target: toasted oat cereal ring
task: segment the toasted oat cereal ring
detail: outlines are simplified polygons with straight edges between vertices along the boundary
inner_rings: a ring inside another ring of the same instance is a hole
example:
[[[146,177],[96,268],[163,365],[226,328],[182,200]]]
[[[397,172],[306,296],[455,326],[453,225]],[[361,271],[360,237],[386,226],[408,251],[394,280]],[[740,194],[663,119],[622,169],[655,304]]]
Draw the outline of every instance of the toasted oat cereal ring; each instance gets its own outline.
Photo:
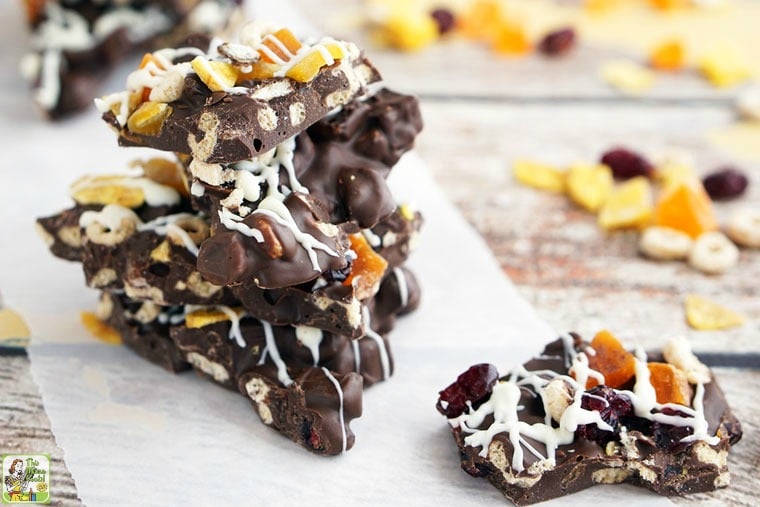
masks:
[[[699,270],[705,273],[712,274],[719,274],[724,272],[738,263],[739,257],[739,250],[722,232],[707,232],[698,237],[692,249],[688,260],[690,265]]]
[[[680,231],[671,228],[659,226],[652,226],[645,229],[640,238],[639,244],[639,248],[642,253],[648,257],[663,260],[673,260],[686,259],[693,247],[693,241],[690,236]]]
[[[760,248],[760,209],[743,209],[736,212],[732,215],[727,225],[726,230],[727,234],[733,241],[742,246],[752,248]]]

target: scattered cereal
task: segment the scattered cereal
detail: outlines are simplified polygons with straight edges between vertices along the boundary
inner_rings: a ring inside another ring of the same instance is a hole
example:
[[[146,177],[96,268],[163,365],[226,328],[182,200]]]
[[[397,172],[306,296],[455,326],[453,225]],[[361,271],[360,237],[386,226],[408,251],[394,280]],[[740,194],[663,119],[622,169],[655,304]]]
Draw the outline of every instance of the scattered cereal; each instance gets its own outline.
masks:
[[[688,261],[691,266],[707,274],[720,274],[735,266],[738,262],[739,258],[739,249],[723,233],[716,231],[704,233],[697,238],[690,253]]]
[[[670,228],[658,226],[650,226],[645,229],[642,234],[639,241],[639,248],[642,253],[648,257],[660,260],[682,260],[688,257],[693,245],[693,242],[690,236],[680,231]]]
[[[760,248],[760,208],[750,209],[744,209],[736,210],[731,216],[726,227],[726,231],[729,237],[739,245],[750,248]]]

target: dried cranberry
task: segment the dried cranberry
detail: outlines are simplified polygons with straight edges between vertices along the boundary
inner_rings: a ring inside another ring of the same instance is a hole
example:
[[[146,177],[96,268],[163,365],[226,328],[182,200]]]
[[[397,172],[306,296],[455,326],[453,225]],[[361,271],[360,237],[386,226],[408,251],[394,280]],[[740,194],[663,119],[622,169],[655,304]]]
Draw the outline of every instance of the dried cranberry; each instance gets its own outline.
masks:
[[[499,376],[496,367],[490,364],[482,363],[473,366],[458,376],[457,380],[439,393],[439,399],[436,406],[440,413],[450,418],[456,417],[464,413],[467,407],[468,400],[475,409],[491,391]]]
[[[436,8],[431,12],[431,16],[437,24],[439,33],[444,34],[450,32],[455,26],[456,20],[454,14],[449,10],[445,8]]]
[[[706,176],[703,180],[703,185],[706,191],[711,198],[717,200],[725,200],[734,198],[743,194],[749,184],[747,176],[743,172],[731,167],[724,167]]]
[[[653,438],[658,448],[670,451],[682,445],[681,440],[693,433],[693,428],[689,426],[677,426],[656,422],[652,426],[652,432]]]
[[[629,179],[638,176],[644,176],[648,178],[653,175],[654,169],[652,165],[642,156],[632,151],[625,148],[615,148],[603,154],[600,162],[611,168],[613,175],[616,179]]]
[[[631,400],[621,393],[607,386],[597,386],[582,395],[581,408],[599,412],[601,419],[612,427],[613,431],[602,430],[595,424],[579,425],[576,431],[577,435],[588,440],[595,441],[600,445],[604,445],[615,438],[618,431],[620,418],[633,416],[633,406]]]
[[[576,38],[576,34],[573,28],[569,27],[558,30],[549,33],[540,41],[539,46],[540,51],[549,56],[558,56],[566,53],[575,46]]]

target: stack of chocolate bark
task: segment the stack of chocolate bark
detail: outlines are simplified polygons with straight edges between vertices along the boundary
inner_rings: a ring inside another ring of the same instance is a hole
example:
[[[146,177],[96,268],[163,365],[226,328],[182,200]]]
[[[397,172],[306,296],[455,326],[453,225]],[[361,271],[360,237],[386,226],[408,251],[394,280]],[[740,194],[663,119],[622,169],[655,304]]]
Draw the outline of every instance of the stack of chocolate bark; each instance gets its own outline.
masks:
[[[367,85],[379,80],[378,73],[353,44],[328,38],[309,43],[297,39],[288,30],[255,23],[244,26],[239,42],[231,43],[200,36],[189,39],[183,47],[152,52],[128,79],[128,89],[97,101],[105,120],[118,131],[121,145],[138,145],[176,153],[176,159],[157,158],[137,163],[140,175],[84,177],[71,186],[75,207],[37,222],[56,257],[82,262],[88,286],[104,291],[95,316],[119,333],[123,342],[144,357],[174,372],[191,368],[250,399],[263,422],[318,454],[334,455],[351,448],[355,440],[348,423],[362,412],[362,388],[389,378],[394,367],[387,337],[397,317],[417,308],[420,290],[412,273],[403,266],[415,243],[423,219],[407,205],[396,205],[385,179],[413,142],[422,125],[416,98],[383,89],[371,91]]]
[[[31,38],[31,48],[21,61],[21,70],[33,91],[35,102],[48,118],[57,119],[90,106],[97,95],[102,82],[117,63],[136,52],[182,40],[192,33],[200,32],[216,34],[232,28],[240,23],[242,0],[24,0]]]

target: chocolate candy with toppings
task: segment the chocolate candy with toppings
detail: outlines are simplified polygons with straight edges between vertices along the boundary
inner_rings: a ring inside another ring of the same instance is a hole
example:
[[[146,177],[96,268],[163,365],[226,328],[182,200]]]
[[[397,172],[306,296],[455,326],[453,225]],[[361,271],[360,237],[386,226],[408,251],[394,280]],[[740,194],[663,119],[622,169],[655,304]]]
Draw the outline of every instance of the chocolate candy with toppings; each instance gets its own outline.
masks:
[[[328,38],[311,45],[300,42],[287,29],[274,29],[257,24],[249,24],[241,30],[239,42],[221,42],[214,40],[210,44],[158,50],[145,58],[141,68],[133,72],[127,80],[127,89],[95,101],[105,121],[118,131],[120,145],[141,146],[191,155],[197,163],[212,164],[232,163],[262,155],[302,131],[334,109],[346,104],[365,91],[367,85],[379,79],[378,73],[353,44]]]
[[[26,4],[31,34],[31,50],[22,58],[20,69],[32,89],[34,101],[48,118],[58,119],[91,106],[93,98],[97,96],[102,83],[118,63],[138,51],[145,50],[157,43],[165,44],[196,32],[212,33],[228,28],[240,8],[240,0],[198,0],[182,1],[176,0],[105,2],[90,0],[80,0],[73,2],[55,0],[40,2],[28,0]]]
[[[713,490],[728,485],[727,455],[729,447],[741,439],[741,426],[726,403],[725,397],[707,368],[696,359],[685,340],[679,340],[675,346],[666,346],[667,368],[678,369],[687,365],[689,371],[681,373],[695,387],[687,405],[657,402],[663,386],[658,378],[649,376],[654,364],[663,364],[663,355],[655,353],[648,356],[640,349],[635,350],[636,375],[632,385],[617,390],[605,385],[603,376],[589,368],[589,344],[575,335],[567,335],[547,345],[544,352],[495,382],[477,382],[477,393],[452,397],[450,390],[457,390],[462,377],[488,380],[488,367],[481,365],[472,368],[441,393],[438,409],[452,409],[448,421],[460,451],[462,468],[473,476],[485,477],[516,505],[527,505],[562,496],[599,484],[629,482],[668,496]],[[586,391],[587,379],[594,377],[602,384]],[[694,376],[695,360],[708,375]],[[443,404],[457,398],[456,406]],[[475,399],[485,392],[486,396],[474,404]]]

